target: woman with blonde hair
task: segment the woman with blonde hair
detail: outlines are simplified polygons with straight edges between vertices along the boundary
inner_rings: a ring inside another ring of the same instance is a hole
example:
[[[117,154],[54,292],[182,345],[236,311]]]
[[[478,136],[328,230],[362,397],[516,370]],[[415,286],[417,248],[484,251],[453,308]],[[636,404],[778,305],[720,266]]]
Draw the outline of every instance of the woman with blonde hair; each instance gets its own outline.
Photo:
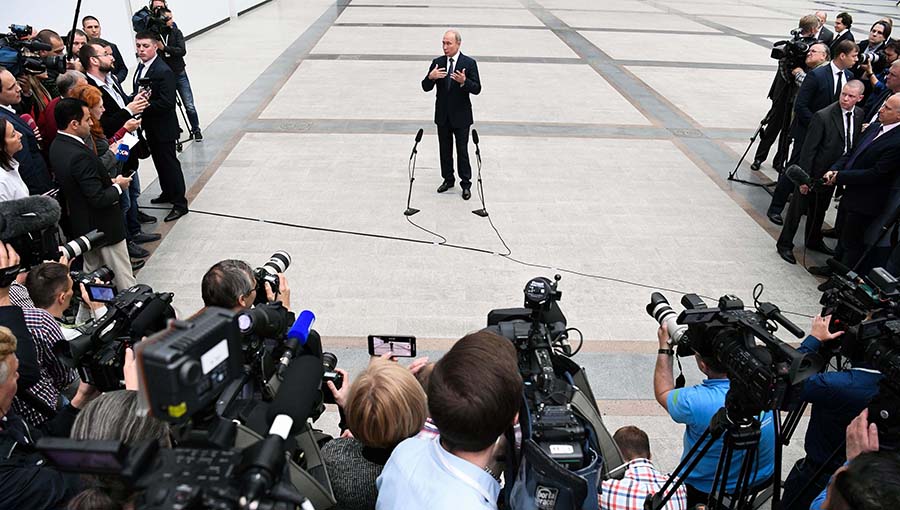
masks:
[[[369,365],[351,385],[345,374],[344,387],[334,396],[344,411],[347,425],[352,437],[341,437],[326,443],[322,449],[322,456],[331,480],[334,495],[337,501],[335,509],[375,509],[377,494],[375,482],[394,448],[402,441],[416,435],[422,427],[427,416],[426,395],[416,378],[408,369],[394,362],[379,358],[373,358]]]

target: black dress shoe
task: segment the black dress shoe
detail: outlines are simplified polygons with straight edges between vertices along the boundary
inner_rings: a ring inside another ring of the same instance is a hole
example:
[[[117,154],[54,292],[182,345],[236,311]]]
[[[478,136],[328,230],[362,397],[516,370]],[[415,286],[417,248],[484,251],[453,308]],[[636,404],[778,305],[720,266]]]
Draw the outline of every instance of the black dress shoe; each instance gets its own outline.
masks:
[[[768,212],[767,215],[768,219],[773,223],[777,225],[783,225],[783,219],[780,214]]]
[[[809,250],[825,254],[831,256],[835,256],[835,251],[823,243],[818,243],[820,244],[808,245],[805,247]]]
[[[133,243],[140,244],[148,243],[158,241],[161,237],[161,235],[157,233],[147,233],[141,232],[133,236],[131,240]]]
[[[438,187],[437,192],[439,193],[443,193],[454,187],[454,183],[450,183],[445,181]]]
[[[193,140],[196,142],[201,142],[203,141],[203,137],[200,129],[199,128],[197,129],[192,132]]]
[[[151,204],[170,203],[171,199],[170,198],[163,195],[160,195],[150,200]]]
[[[471,193],[470,189],[466,189],[462,190],[462,196],[463,200],[469,200],[471,197]]]
[[[788,249],[781,248],[777,248],[777,252],[782,259],[791,264],[796,264],[796,260],[792,252],[792,250]]]
[[[189,213],[187,209],[179,209],[173,208],[164,219],[165,222],[169,222],[174,221]]]
[[[150,252],[134,243],[130,241],[127,243],[127,247],[128,253],[131,258],[145,258],[150,256]]]
[[[139,260],[132,260],[131,263],[132,271],[136,271],[142,269],[140,268],[144,267],[146,262],[143,260],[137,259]]]
[[[137,216],[139,223],[144,224],[151,224],[157,222],[157,218],[151,215],[145,213],[141,211],[138,211]]]
[[[812,266],[807,269],[809,273],[813,274],[813,275],[821,277],[830,278],[833,274],[832,269],[828,266]]]
[[[826,238],[836,239],[839,237],[835,228],[830,228],[828,229],[824,229],[821,231],[821,235]]]
[[[751,170],[756,171],[760,170],[762,162],[763,161],[758,160],[754,160],[750,167]]]

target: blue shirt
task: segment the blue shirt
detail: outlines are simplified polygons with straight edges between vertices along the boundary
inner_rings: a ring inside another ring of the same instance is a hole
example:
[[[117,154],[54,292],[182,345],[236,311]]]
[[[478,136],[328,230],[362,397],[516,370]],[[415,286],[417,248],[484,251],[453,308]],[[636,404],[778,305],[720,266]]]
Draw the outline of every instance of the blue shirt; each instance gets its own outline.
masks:
[[[724,406],[726,394],[730,387],[730,381],[726,379],[706,379],[700,385],[673,390],[668,396],[667,405],[668,411],[673,420],[686,425],[683,441],[683,458],[700,438],[708,427],[713,416]],[[755,465],[756,470],[751,480],[751,485],[765,480],[771,476],[774,470],[774,429],[772,413],[767,411],[759,417],[761,425],[761,436],[758,449],[758,460]],[[724,438],[719,438],[684,481],[699,491],[710,493],[721,451]],[[731,492],[736,485],[744,455],[743,451],[735,451],[731,464],[726,489]]]
[[[499,482],[481,468],[449,453],[441,445],[439,439],[422,439],[414,437],[402,442],[395,448],[376,483],[378,494],[376,510],[421,510],[496,509],[500,488]]]

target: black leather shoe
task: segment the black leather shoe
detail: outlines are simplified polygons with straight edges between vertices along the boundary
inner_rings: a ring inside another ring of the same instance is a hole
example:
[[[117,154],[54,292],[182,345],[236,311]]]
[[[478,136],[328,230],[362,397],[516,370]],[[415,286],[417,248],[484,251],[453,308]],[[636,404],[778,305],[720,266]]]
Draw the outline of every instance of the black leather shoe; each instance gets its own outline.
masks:
[[[161,235],[157,233],[147,233],[141,232],[133,236],[131,240],[133,243],[140,244],[148,243],[157,241],[161,239]]]
[[[187,209],[179,209],[173,208],[164,219],[165,222],[169,222],[174,221],[189,213]]]
[[[192,135],[195,142],[201,142],[203,141],[203,137],[200,129],[197,129],[193,131]]]
[[[156,223],[157,219],[153,216],[145,213],[141,211],[138,211],[137,216],[139,223],[144,224],[149,224]]]
[[[826,255],[833,256],[835,255],[835,251],[823,243],[812,245],[807,245],[806,249],[813,251],[825,254]]]
[[[821,277],[830,278],[833,274],[832,269],[828,266],[812,266],[807,269],[809,273],[813,274],[813,275]]]
[[[146,262],[143,260],[137,259],[139,260],[132,260],[131,262],[132,272],[137,271],[144,267]]]
[[[776,213],[767,213],[767,216],[769,220],[773,223],[777,225],[783,225],[783,219],[780,214]]]
[[[463,200],[469,200],[471,197],[471,193],[470,189],[466,189],[462,190],[462,196]]]
[[[454,183],[450,183],[445,181],[438,187],[437,192],[439,193],[443,193],[449,190],[454,187]]]
[[[171,199],[163,195],[154,198],[150,200],[151,204],[170,203]]]
[[[150,252],[134,243],[130,241],[127,244],[128,255],[132,258],[145,258],[150,256]]]
[[[782,259],[791,264],[796,264],[796,260],[792,252],[792,250],[780,248],[777,248],[777,252]]]
[[[830,228],[828,229],[823,229],[821,232],[822,236],[826,238],[837,239],[838,237],[837,232],[835,228]]]
[[[763,161],[758,160],[754,160],[750,167],[751,170],[756,171],[760,170],[762,162]]]

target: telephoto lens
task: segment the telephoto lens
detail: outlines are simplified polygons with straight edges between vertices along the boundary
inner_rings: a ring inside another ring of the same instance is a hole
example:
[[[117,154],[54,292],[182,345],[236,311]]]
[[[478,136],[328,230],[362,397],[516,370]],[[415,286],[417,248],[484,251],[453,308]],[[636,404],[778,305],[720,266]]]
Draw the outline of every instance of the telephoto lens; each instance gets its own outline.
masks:
[[[59,252],[70,260],[83,254],[98,246],[104,240],[104,234],[96,229],[84,235],[78,237],[59,247]]]
[[[665,297],[661,293],[655,292],[651,294],[651,299],[646,308],[647,313],[662,326],[667,328],[670,340],[669,345],[678,345],[687,329],[687,325],[679,325],[677,322],[677,315],[671,307]]]
[[[283,273],[287,270],[291,263],[291,256],[285,251],[276,251],[262,267],[267,273],[274,274]]]

